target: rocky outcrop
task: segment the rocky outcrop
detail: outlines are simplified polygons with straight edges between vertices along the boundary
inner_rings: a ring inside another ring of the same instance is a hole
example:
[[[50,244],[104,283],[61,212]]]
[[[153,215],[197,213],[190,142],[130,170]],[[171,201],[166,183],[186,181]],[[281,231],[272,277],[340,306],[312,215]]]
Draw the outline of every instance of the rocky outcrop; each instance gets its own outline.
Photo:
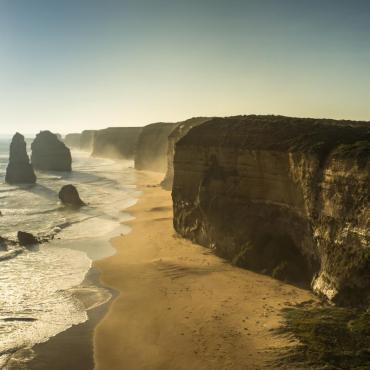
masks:
[[[154,123],[144,127],[139,137],[136,150],[135,161],[135,168],[139,170],[146,170],[158,172],[165,172],[167,168],[167,159],[168,137],[177,124],[175,123],[162,123]]]
[[[69,133],[71,134],[67,134],[64,139],[64,142],[67,147],[71,149],[75,149],[79,150],[80,148],[80,146],[81,134],[77,133]]]
[[[58,140],[57,136],[49,131],[41,131],[36,137],[31,146],[32,152],[31,159],[33,167],[36,169],[47,171],[71,171],[71,166],[72,160],[70,151],[62,141]]]
[[[179,123],[169,135],[168,137],[167,160],[167,169],[165,177],[161,184],[162,187],[167,190],[172,190],[173,176],[174,171],[173,167],[173,163],[175,152],[175,146],[176,142],[180,140],[184,136],[188,133],[190,129],[199,125],[211,119],[210,118],[204,117],[196,117]]]
[[[29,159],[26,148],[26,143],[22,134],[16,133],[13,137],[10,147],[9,163],[7,167],[5,181],[10,184],[25,183],[30,183],[32,184],[36,182],[36,177],[32,166],[29,161]]]
[[[74,207],[80,207],[85,205],[85,204],[81,199],[77,190],[75,186],[74,186],[70,184],[62,187],[59,193],[59,198],[63,204]]]
[[[213,119],[189,131],[176,145],[174,164],[174,181],[172,193],[174,208],[174,227],[179,234],[200,244],[213,248],[220,255],[240,266],[290,281],[311,283],[314,291],[337,303],[353,303],[369,296],[370,287],[370,122],[357,122],[290,118],[277,116],[244,116],[221,119]]]
[[[106,129],[100,130],[95,133],[94,141],[93,145],[92,156],[111,158],[120,158],[133,159],[135,154],[136,145],[142,129],[141,127],[112,127]]]
[[[27,247],[35,245],[39,243],[38,239],[32,234],[27,232],[19,231],[18,231],[17,235],[18,241],[21,246],[25,246]]]
[[[91,152],[93,147],[94,139],[96,131],[97,130],[84,130],[83,132],[82,130],[80,141],[80,149],[84,151]]]
[[[6,251],[8,250],[7,239],[4,238],[0,236],[0,251]]]

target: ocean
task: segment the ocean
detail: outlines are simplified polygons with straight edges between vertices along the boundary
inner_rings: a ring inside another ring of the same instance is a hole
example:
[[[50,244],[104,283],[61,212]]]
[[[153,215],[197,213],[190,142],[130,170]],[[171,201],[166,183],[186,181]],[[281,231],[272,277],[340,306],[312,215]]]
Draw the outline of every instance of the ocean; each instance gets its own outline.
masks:
[[[95,297],[94,304],[104,304],[110,297],[109,292],[101,287],[81,286],[94,260],[114,254],[114,250],[109,241],[114,236],[128,233],[131,229],[123,223],[130,219],[130,215],[122,210],[134,204],[138,195],[135,185],[135,174],[132,161],[117,162],[106,159],[92,158],[86,153],[72,151],[73,163],[72,173],[48,172],[37,172],[37,185],[12,186],[4,183],[10,140],[0,137],[0,236],[14,240],[18,230],[55,238],[33,250],[18,250],[0,251],[0,369],[6,369],[8,363],[16,361],[26,361],[25,356],[32,357],[32,347],[69,328],[87,320],[87,307],[78,298],[78,290],[87,289],[89,294]],[[58,199],[58,192],[62,186],[69,183],[75,185],[87,205],[79,210],[70,210],[61,205]]]

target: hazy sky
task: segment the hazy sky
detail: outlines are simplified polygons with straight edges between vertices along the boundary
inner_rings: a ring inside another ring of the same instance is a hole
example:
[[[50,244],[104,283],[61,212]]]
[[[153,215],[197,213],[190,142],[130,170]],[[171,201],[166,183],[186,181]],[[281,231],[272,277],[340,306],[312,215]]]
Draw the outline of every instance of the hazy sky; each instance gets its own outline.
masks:
[[[0,0],[0,133],[19,131],[29,134],[46,128],[63,133],[117,125],[139,125],[159,121],[176,121],[199,115],[227,115],[261,113],[370,120],[370,0],[362,0],[119,0]]]

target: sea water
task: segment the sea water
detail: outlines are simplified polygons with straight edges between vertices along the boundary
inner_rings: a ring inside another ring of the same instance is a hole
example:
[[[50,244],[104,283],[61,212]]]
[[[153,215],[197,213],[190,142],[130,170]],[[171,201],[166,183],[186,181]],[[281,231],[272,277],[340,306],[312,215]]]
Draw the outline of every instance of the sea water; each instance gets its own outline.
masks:
[[[0,236],[15,240],[17,231],[20,230],[55,239],[32,250],[20,250],[0,251],[0,369],[4,367],[11,355],[18,351],[30,348],[71,327],[87,320],[86,308],[78,299],[75,294],[76,289],[83,281],[93,260],[112,255],[114,251],[109,242],[110,237],[130,231],[123,223],[131,217],[122,210],[135,203],[137,192],[135,186],[135,174],[130,161],[115,162],[105,159],[92,158],[86,153],[73,152],[73,169],[72,173],[56,172],[37,172],[37,185],[28,185],[12,186],[4,183],[10,140],[0,139],[0,226]],[[69,183],[75,185],[87,206],[77,210],[71,210],[61,205],[58,199],[58,192],[62,186]],[[107,294],[97,292],[97,296],[106,298]]]

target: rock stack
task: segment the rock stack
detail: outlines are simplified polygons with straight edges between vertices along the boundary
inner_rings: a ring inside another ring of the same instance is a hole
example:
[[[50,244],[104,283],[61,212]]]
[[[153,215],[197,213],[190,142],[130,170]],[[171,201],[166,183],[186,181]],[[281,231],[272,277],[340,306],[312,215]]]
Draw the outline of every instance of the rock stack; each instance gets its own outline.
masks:
[[[36,182],[36,177],[32,166],[29,161],[29,159],[26,148],[26,143],[22,134],[16,133],[13,137],[10,147],[10,152],[9,163],[7,168],[5,181],[10,184],[25,183],[30,183],[32,184]]]
[[[32,150],[32,154],[31,159],[33,167],[36,169],[47,171],[71,171],[71,166],[72,160],[70,151],[63,142],[60,141],[57,136],[49,131],[41,131],[36,137],[31,146]]]
[[[62,187],[59,193],[59,198],[63,204],[77,208],[85,205],[85,204],[81,199],[77,190],[75,186],[74,186],[70,184]]]

